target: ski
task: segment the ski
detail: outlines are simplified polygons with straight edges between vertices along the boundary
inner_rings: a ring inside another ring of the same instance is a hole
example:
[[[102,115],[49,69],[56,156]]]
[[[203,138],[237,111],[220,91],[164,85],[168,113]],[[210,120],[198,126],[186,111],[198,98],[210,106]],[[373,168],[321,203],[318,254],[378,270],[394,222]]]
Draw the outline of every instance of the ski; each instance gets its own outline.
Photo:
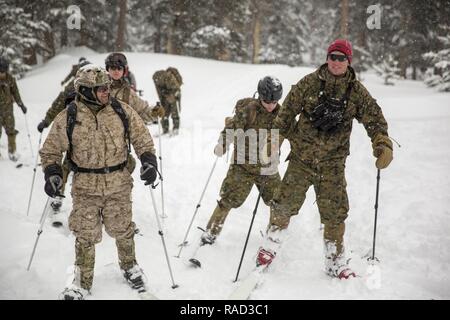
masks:
[[[258,266],[252,271],[242,280],[240,282],[233,292],[229,295],[228,300],[248,300],[252,293],[261,282],[264,274],[268,268],[269,265],[262,265]]]

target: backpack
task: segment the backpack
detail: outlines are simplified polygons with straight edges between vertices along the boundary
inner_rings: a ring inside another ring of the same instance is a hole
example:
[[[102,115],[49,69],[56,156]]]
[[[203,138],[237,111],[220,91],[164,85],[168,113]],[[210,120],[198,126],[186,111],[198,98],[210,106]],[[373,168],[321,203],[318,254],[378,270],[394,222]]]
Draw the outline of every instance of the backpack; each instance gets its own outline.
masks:
[[[153,78],[152,76],[155,86],[159,89],[161,89],[165,87],[165,72],[164,70],[160,70],[158,71],[157,71],[153,74]]]
[[[170,67],[166,70],[173,74],[177,81],[180,87],[183,83],[182,77],[181,75],[177,69],[173,67]]]

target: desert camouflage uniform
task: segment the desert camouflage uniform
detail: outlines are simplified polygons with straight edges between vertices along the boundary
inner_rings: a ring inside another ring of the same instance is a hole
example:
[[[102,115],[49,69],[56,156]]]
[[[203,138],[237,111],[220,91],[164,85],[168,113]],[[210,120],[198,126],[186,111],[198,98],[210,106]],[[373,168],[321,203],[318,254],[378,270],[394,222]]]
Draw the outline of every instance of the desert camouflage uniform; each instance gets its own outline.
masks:
[[[102,223],[109,235],[116,239],[120,267],[124,270],[131,268],[136,262],[133,237],[135,226],[132,220],[132,211],[131,192],[133,180],[128,170],[123,169],[105,174],[85,173],[78,172],[74,174],[71,193],[73,201],[73,209],[69,218],[69,227],[76,237],[75,249],[76,253],[76,266],[80,272],[80,284],[83,289],[88,290],[92,287],[95,256],[95,245],[102,240]],[[124,127],[120,118],[109,104],[97,112],[92,108],[80,101],[76,101],[77,109],[77,121],[72,135],[73,143],[72,159],[78,166],[86,168],[101,168],[114,166],[124,162],[127,158],[127,142],[124,136]],[[50,165],[61,163],[63,153],[68,151],[69,145],[66,131],[67,125],[67,108],[56,117],[40,153],[44,170]],[[141,118],[131,107],[122,103],[123,108],[129,120],[129,129],[131,142],[139,158],[145,152],[154,153],[153,141],[149,132]]]

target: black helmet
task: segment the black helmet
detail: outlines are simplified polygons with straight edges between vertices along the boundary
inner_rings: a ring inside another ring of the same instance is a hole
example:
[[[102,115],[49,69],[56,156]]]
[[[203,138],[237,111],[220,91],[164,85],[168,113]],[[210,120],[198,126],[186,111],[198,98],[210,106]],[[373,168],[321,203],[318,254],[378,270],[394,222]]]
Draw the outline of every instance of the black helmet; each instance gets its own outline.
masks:
[[[78,66],[79,66],[79,68],[83,67],[92,63],[90,62],[89,61],[85,59],[86,60],[81,61]]]
[[[271,76],[267,76],[265,77],[259,81],[258,86],[258,91],[259,97],[261,100],[270,101],[278,101],[281,99],[283,90],[281,82],[276,78]]]
[[[110,54],[109,54],[105,60],[105,66],[107,71],[110,67],[116,66],[114,67],[121,67],[125,69],[126,69],[127,65],[127,60],[125,55],[121,53],[115,52]]]
[[[9,63],[7,59],[6,58],[0,57],[0,72],[5,73],[9,70]]]

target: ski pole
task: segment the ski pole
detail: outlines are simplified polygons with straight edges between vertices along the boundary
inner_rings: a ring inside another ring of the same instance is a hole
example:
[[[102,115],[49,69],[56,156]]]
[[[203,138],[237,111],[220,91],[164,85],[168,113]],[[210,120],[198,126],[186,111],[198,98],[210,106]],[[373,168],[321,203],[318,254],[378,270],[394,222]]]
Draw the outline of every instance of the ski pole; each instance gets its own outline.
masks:
[[[377,221],[378,203],[379,193],[380,173],[380,169],[377,169],[377,175],[376,194],[376,199],[374,209],[375,207],[375,214],[374,227],[373,244],[372,257],[370,258],[368,258],[372,260],[372,263],[375,259],[377,260],[379,259],[375,258],[375,251],[376,235]]]
[[[43,226],[46,219],[46,217],[48,213],[48,208],[50,201],[50,197],[48,197],[47,200],[44,210],[42,214],[40,222],[40,226],[37,232],[37,235],[29,262],[28,264],[27,271],[29,271],[35,252],[38,242],[40,236],[43,231]]]
[[[159,150],[160,170],[161,177],[163,174],[162,155],[162,144],[161,129],[161,125],[159,120],[158,123],[158,130]],[[167,218],[167,215],[165,214],[164,195],[164,186],[163,188],[164,182],[162,178],[161,179],[161,199],[162,213],[161,218]]]
[[[178,287],[174,280],[172,271],[166,246],[164,238],[164,236],[159,219],[156,203],[154,197],[152,188],[155,188],[155,186],[151,185],[150,184],[149,188],[152,200],[153,207],[154,209],[158,227],[158,233],[161,237],[162,242],[169,271],[172,282],[172,289],[174,289]]]
[[[35,165],[33,169],[33,175],[31,187],[28,204],[27,211],[27,216],[29,215],[29,211],[32,197],[34,186],[35,178],[37,169],[38,161],[38,154],[39,153],[37,152],[35,160]],[[40,151],[39,150],[41,143],[42,136],[42,132],[41,131],[39,138],[38,147],[38,151]]]
[[[27,132],[29,142],[30,146],[30,150],[33,157],[34,152],[33,151],[31,139],[30,133],[27,120],[26,114],[24,114],[25,122],[25,124]]]
[[[203,190],[198,203],[195,210],[192,218],[189,225],[182,243],[180,245],[180,249],[177,256],[175,257],[179,258],[182,250],[185,245],[186,247],[187,242],[186,240],[190,231],[191,228],[196,215],[201,205],[201,202],[205,193],[205,192],[210,180],[215,168],[218,158],[217,155],[209,175],[206,183]]]
[[[255,217],[259,204],[261,196],[262,190],[262,186],[259,192],[256,204],[254,209],[252,218],[248,233],[246,239],[242,254],[239,264],[235,280],[233,281],[235,282],[237,281],[243,260],[246,250],[249,238],[251,232]]]

